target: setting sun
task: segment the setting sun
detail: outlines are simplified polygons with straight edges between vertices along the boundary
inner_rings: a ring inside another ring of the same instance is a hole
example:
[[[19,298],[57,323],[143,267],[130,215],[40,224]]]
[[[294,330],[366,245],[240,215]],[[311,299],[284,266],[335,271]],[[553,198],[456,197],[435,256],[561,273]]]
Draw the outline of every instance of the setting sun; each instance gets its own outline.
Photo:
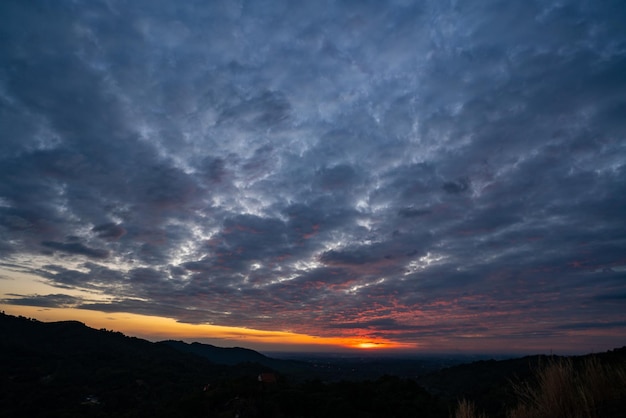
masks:
[[[360,343],[356,346],[359,348],[364,349],[378,348],[382,345],[380,344],[369,342],[363,342],[365,343]]]
[[[420,347],[416,344],[409,344],[382,338],[373,339],[361,337],[356,337],[343,346],[345,347],[360,350],[392,350],[405,349],[414,350]]]

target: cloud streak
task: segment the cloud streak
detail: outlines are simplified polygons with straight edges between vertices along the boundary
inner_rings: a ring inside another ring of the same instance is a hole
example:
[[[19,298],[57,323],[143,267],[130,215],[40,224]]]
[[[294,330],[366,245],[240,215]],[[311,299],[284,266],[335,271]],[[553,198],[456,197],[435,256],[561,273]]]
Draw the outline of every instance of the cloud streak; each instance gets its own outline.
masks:
[[[42,4],[8,1],[0,5],[0,126],[0,257],[60,289],[93,291],[102,300],[71,303],[84,309],[140,313],[174,318],[179,321],[297,332],[326,337],[358,335],[383,338],[424,347],[453,347],[457,338],[480,347],[495,339],[504,348],[510,339],[542,336],[563,344],[584,331],[603,333],[616,346],[626,335],[621,319],[626,267],[626,124],[623,117],[626,93],[626,10],[619,2],[545,1],[520,4],[490,0],[476,4],[401,1],[384,3],[192,2],[176,6],[158,1],[125,3],[113,1]],[[60,294],[46,296],[24,289],[23,294],[4,295],[3,303],[63,307],[70,303]]]

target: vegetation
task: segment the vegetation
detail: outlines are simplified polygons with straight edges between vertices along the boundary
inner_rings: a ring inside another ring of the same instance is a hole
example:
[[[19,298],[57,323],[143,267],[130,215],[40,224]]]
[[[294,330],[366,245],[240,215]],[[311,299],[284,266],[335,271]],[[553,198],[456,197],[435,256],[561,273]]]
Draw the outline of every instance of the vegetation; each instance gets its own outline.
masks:
[[[454,418],[485,418],[485,415],[482,413],[478,414],[474,403],[465,399],[460,400],[457,408],[455,412]]]
[[[589,356],[575,363],[571,358],[551,359],[545,367],[540,367],[532,378],[511,384],[517,398],[517,405],[506,413],[507,418],[588,418],[621,417],[626,405],[626,370],[623,363],[604,363],[594,356]],[[485,417],[478,414],[474,404],[462,399],[458,404],[455,415],[456,418],[468,418]]]

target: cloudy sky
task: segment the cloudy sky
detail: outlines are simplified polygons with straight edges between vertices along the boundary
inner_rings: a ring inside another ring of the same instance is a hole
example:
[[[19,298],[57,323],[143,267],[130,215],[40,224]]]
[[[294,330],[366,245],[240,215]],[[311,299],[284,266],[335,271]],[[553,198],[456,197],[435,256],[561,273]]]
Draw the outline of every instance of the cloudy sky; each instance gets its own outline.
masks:
[[[217,326],[281,336],[285,348],[291,336],[420,350],[599,351],[626,344],[626,6],[622,0],[469,1],[459,0],[332,1],[244,0],[189,1],[119,0],[4,1],[0,2],[0,304],[8,313],[30,311],[35,318],[58,312],[113,319],[122,313],[137,318],[165,318],[183,327]]]

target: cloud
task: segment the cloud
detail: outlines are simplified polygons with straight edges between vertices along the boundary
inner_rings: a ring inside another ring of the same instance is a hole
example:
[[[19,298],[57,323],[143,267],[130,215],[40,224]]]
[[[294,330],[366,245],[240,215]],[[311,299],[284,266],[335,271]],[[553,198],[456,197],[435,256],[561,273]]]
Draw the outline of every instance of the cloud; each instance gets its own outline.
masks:
[[[466,191],[471,187],[466,179],[461,179],[457,181],[451,181],[444,183],[442,187],[445,192],[452,194],[456,194],[461,193]]]
[[[108,250],[97,249],[91,248],[77,242],[64,243],[52,241],[44,241],[40,244],[43,246],[58,251],[70,254],[82,255],[86,256],[90,258],[99,259],[104,259],[108,258],[109,254]]]
[[[619,302],[626,299],[626,293],[619,293],[615,294],[611,293],[612,294],[603,294],[596,296],[596,299],[600,301],[611,302]]]
[[[13,305],[20,305],[41,307],[48,308],[73,308],[80,304],[81,300],[82,299],[63,294],[33,295],[24,296],[15,294],[6,294],[9,298],[2,299],[2,303]]]
[[[613,301],[624,293],[623,283],[615,279],[625,267],[626,176],[623,111],[626,96],[623,9],[618,3],[587,4],[574,0],[517,6],[494,1],[477,4],[426,2],[356,3],[275,2],[271,4],[216,2],[172,7],[161,1],[118,2],[114,0],[35,7],[27,2],[4,2],[0,7],[0,126],[0,253],[6,261],[58,288],[97,291],[105,301],[82,303],[81,308],[167,315],[180,321],[290,330],[324,336],[364,332],[424,345],[423,336],[440,342],[460,334],[504,339],[529,335],[535,322],[537,331],[557,340],[569,331],[558,325],[617,323],[612,334],[623,336]]]
[[[419,217],[430,214],[431,210],[427,209],[408,207],[407,208],[403,208],[399,210],[398,211],[398,215],[408,218]]]
[[[559,329],[574,330],[602,329],[620,329],[626,327],[626,322],[622,321],[616,321],[607,323],[599,322],[592,322],[580,323],[566,324],[558,326]]]
[[[120,238],[128,232],[120,225],[113,223],[107,223],[105,224],[99,225],[92,228],[92,231],[96,233],[100,238],[111,239],[115,240]]]

